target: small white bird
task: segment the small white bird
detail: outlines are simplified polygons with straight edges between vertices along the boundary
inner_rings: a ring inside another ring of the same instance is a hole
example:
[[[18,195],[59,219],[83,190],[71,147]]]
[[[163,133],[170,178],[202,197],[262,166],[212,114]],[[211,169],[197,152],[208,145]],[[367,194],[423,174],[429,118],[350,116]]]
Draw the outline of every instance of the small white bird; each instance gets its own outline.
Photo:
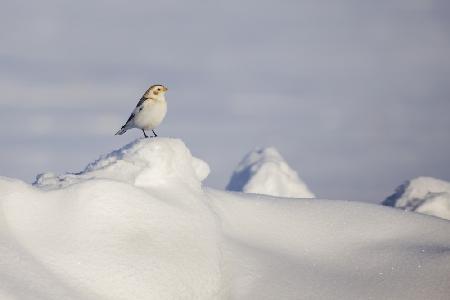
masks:
[[[165,98],[165,93],[168,89],[162,85],[152,85],[144,94],[141,98],[136,107],[125,124],[121,128],[115,135],[123,135],[128,129],[137,128],[142,130],[145,138],[149,138],[144,130],[152,130],[154,137],[158,137],[154,130],[163,120],[167,111],[167,104]]]

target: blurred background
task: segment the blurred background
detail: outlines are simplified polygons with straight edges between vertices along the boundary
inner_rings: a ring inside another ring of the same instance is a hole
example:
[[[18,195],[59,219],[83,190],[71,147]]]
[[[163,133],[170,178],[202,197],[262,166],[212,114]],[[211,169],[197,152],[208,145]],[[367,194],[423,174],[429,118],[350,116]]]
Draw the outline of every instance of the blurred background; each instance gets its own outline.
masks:
[[[319,198],[380,202],[405,180],[421,175],[450,180],[450,4],[448,0],[312,1],[169,1],[3,1],[0,12],[0,142],[0,174],[32,182],[36,174],[47,171],[57,172],[80,171],[90,161],[141,136],[141,131],[132,130],[121,136],[114,136],[150,84],[163,83],[170,89],[167,95],[169,110],[166,120],[157,131],[159,135],[183,139],[194,155],[208,162],[212,170],[206,184],[224,189],[234,168],[246,153],[258,146],[275,146]]]

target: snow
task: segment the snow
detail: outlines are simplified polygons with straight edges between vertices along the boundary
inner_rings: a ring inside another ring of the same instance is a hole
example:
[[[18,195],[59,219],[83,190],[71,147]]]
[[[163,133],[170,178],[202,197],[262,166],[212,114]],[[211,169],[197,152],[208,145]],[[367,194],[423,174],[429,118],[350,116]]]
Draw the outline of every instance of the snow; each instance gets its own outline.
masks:
[[[91,163],[80,173],[59,176],[49,173],[39,176],[33,187],[17,179],[0,177],[0,299],[426,299],[446,299],[450,291],[450,223],[439,219],[380,206],[354,202],[284,198],[215,190],[201,186],[210,169],[206,163],[192,156],[182,141],[168,138],[138,140]]]
[[[315,196],[306,185],[299,177],[296,171],[289,167],[287,163],[278,151],[272,147],[255,150],[247,154],[239,164],[234,172],[226,189],[232,191],[241,191],[247,193],[251,193],[262,194],[281,197],[304,198],[314,198]]]
[[[87,166],[84,171],[76,174],[66,174],[59,177],[51,173],[46,173],[38,175],[34,185],[46,189],[55,189],[63,187],[92,178],[101,179],[109,179],[117,181],[124,182],[137,186],[157,187],[171,183],[178,182],[196,189],[200,189],[200,182],[206,178],[210,172],[209,167],[205,162],[192,156],[182,141],[173,139],[158,139],[158,143],[151,143],[146,139],[142,139],[131,143],[116,151],[102,157]]]
[[[445,219],[450,220],[450,182],[430,177],[418,177],[408,181],[398,187],[395,193],[384,200],[383,205],[390,206],[406,210],[425,214],[438,217]]]

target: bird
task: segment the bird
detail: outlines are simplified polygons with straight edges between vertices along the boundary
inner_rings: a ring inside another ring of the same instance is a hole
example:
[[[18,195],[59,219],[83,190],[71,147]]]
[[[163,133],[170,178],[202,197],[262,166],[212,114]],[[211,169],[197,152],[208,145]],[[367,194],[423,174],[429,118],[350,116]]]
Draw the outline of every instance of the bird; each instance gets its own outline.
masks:
[[[148,88],[139,101],[127,121],[115,135],[121,135],[131,128],[137,128],[142,130],[145,138],[149,137],[144,130],[152,130],[154,137],[158,136],[154,130],[163,120],[167,111],[167,105],[165,97],[165,93],[169,89],[164,86],[156,83]]]

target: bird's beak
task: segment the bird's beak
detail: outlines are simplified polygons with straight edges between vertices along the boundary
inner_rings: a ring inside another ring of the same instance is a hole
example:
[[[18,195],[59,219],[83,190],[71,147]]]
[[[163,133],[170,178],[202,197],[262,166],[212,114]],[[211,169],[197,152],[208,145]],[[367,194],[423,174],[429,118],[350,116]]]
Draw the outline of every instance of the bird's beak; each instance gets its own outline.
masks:
[[[163,90],[164,92],[168,91],[168,88],[164,87],[163,86]]]

